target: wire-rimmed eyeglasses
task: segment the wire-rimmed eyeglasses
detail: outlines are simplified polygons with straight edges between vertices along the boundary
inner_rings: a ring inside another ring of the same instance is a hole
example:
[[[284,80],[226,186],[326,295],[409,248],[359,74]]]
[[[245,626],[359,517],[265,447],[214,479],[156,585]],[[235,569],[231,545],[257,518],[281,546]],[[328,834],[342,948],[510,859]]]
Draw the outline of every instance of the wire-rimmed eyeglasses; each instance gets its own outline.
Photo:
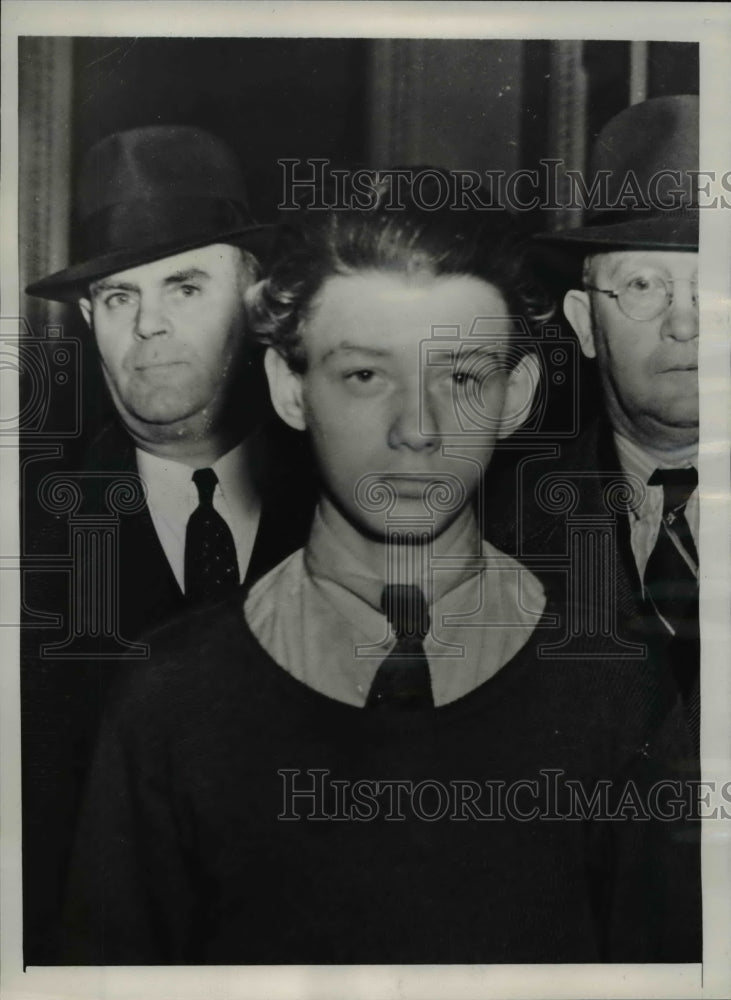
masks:
[[[693,304],[697,306],[698,300],[697,279],[674,279],[664,278],[658,275],[650,276],[634,276],[623,281],[617,289],[606,289],[591,285],[585,284],[586,289],[608,295],[616,300],[619,309],[628,318],[638,321],[649,321],[659,317],[669,309],[673,300],[673,288],[676,283],[686,281],[691,285]]]

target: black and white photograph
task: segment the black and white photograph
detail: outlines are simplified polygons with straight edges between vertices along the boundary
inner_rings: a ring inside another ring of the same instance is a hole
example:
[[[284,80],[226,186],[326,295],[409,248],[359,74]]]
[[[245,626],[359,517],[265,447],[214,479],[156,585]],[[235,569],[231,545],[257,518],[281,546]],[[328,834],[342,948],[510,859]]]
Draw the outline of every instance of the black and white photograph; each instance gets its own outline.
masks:
[[[2,672],[2,996],[15,998],[727,997],[731,930],[731,126],[722,96],[731,84],[731,12],[726,4],[442,3],[8,3],[2,9],[2,545],[0,549]]]

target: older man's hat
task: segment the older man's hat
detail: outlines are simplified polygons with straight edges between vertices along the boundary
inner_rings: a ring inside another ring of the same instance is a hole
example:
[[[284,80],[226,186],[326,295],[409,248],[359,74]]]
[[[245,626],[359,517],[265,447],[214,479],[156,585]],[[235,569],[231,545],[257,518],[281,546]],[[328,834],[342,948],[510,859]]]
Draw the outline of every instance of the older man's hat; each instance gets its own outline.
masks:
[[[270,237],[270,227],[256,224],[249,211],[243,174],[236,156],[222,140],[200,129],[186,126],[150,126],[112,134],[91,147],[81,172],[78,191],[79,251],[75,263],[28,286],[27,293],[54,300],[71,301],[86,293],[90,281],[143,264],[212,243],[231,243],[255,253],[264,251]]]
[[[629,107],[613,118],[601,131],[593,147],[585,188],[590,195],[585,226],[536,236],[540,242],[571,249],[599,252],[612,249],[696,250],[698,246],[698,228],[699,101],[695,95],[678,95],[652,99]]]

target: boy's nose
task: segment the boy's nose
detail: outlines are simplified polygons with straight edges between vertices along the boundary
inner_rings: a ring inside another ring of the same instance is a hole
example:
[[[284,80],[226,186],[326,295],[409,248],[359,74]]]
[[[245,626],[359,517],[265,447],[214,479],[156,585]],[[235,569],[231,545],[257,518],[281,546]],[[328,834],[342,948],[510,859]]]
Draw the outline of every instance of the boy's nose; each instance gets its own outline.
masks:
[[[426,393],[422,394],[420,385],[406,387],[398,399],[397,405],[389,431],[389,445],[393,448],[405,448],[415,451],[434,451],[439,444],[439,425],[436,410]]]

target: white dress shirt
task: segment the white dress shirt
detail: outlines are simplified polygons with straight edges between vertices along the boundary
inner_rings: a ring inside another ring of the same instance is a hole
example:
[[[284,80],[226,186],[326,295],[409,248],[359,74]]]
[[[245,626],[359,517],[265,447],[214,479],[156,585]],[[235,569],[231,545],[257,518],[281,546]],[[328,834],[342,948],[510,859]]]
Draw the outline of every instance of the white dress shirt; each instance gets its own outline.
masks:
[[[621,466],[625,473],[636,476],[645,484],[646,495],[643,503],[630,514],[631,545],[640,578],[643,579],[647,563],[657,540],[663,513],[663,487],[659,485],[650,486],[646,483],[657,468],[688,468],[697,464],[697,455],[688,456],[687,452],[676,457],[671,455],[663,456],[662,460],[649,454],[633,442],[619,434],[615,434],[615,442]],[[699,492],[697,487],[690,496],[685,509],[685,514],[696,549],[699,541]],[[697,568],[678,544],[678,549],[692,570],[697,573]]]
[[[184,569],[186,530],[189,517],[199,504],[198,491],[191,477],[195,469],[190,466],[137,449],[136,456],[138,471],[147,489],[147,501],[154,526],[166,556],[180,588],[184,592]],[[245,576],[253,548],[260,516],[260,501],[251,483],[248,468],[246,442],[242,442],[211,465],[218,479],[213,498],[214,509],[224,518],[232,533],[235,545],[241,583]]]
[[[245,615],[253,633],[272,658],[300,681],[327,696],[355,706],[364,706],[378,667],[397,642],[379,603],[385,579],[362,565],[344,541],[331,530],[317,512],[308,543],[256,583],[245,602]],[[453,701],[474,689],[502,668],[527,642],[541,616],[546,600],[542,585],[530,571],[480,538],[473,517],[450,558],[472,559],[472,566],[436,568],[429,610],[431,627],[423,643],[429,666],[435,707]]]

